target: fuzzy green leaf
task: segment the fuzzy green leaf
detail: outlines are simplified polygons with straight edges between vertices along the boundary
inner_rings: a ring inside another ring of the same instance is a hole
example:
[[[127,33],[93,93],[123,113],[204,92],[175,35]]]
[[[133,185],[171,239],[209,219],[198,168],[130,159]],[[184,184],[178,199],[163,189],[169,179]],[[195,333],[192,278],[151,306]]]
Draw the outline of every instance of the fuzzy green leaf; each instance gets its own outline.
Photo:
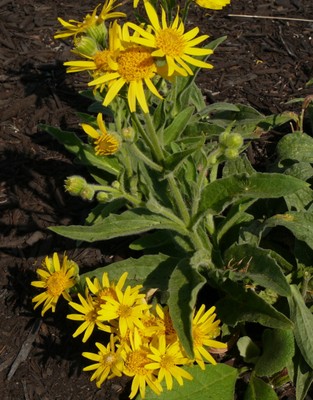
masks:
[[[172,142],[177,140],[183,132],[186,127],[188,124],[192,116],[195,109],[193,106],[184,109],[177,115],[175,117],[173,121],[163,132],[163,140],[165,145],[169,144]]]
[[[169,290],[170,296],[168,302],[170,313],[173,323],[175,329],[186,352],[190,358],[193,358],[192,323],[193,312],[195,305],[198,292],[205,283],[204,277],[197,272],[190,264],[190,260],[184,258],[176,267],[171,276],[169,283]]]
[[[313,369],[313,334],[312,336],[313,328],[313,316],[311,312],[306,305],[296,285],[291,285],[292,296],[288,298],[289,305],[290,309],[290,318],[295,324],[294,330],[294,334],[296,339],[297,344],[307,364]]]
[[[111,214],[96,225],[86,226],[75,225],[51,227],[49,229],[56,233],[69,238],[89,242],[93,242],[101,240],[106,240],[118,237],[128,236],[150,231],[154,229],[167,229],[185,233],[180,225],[176,224],[168,219],[156,214],[151,213],[145,209],[133,209],[120,214]]]
[[[218,301],[216,305],[217,314],[223,322],[231,326],[235,326],[240,322],[254,322],[269,327],[283,329],[291,329],[293,326],[292,322],[283,314],[281,313],[261,298],[253,291],[249,289],[245,289],[236,283],[228,279],[221,284],[221,289],[226,292],[226,297]]]
[[[261,379],[257,377],[253,374],[250,379],[248,387],[244,395],[244,400],[278,400],[278,397],[276,393],[272,387]]]
[[[247,244],[237,245],[233,246],[228,250],[226,252],[225,257],[226,265],[229,261],[234,266],[235,270],[241,270],[234,275],[241,280],[248,278],[257,284],[270,289],[282,296],[290,296],[290,287],[284,275],[276,261],[271,257],[269,251]]]
[[[258,346],[253,342],[251,338],[247,336],[243,336],[238,339],[237,344],[238,349],[241,357],[243,357],[244,361],[247,363],[251,363],[255,364],[258,359],[260,354],[260,350]]]
[[[299,161],[304,162],[313,163],[313,138],[305,133],[299,132],[295,132],[285,135],[279,142],[277,148],[278,156],[280,160],[286,160],[286,159]]]
[[[280,371],[284,368],[290,363],[293,356],[295,352],[294,337],[292,330],[274,329],[267,329],[263,331],[262,339],[263,351],[257,362],[255,367],[255,371],[256,375],[261,376],[265,376],[269,377]],[[275,352],[275,357],[273,357],[273,352]]]
[[[301,189],[308,187],[307,183],[293,177],[276,173],[256,173],[250,175],[244,174],[234,175],[214,181],[206,186],[202,193],[199,208],[199,213],[208,212],[214,214],[218,214],[224,210],[229,205],[241,199],[278,198],[289,194]]]
[[[238,373],[236,369],[224,364],[219,364],[215,365],[206,365],[205,370],[201,370],[198,366],[186,367],[182,367],[193,376],[193,380],[184,380],[184,384],[180,387],[174,378],[174,382],[173,389],[170,391],[167,390],[163,380],[163,392],[159,395],[155,394],[147,386],[146,395],[146,399],[153,400],[217,400],[233,400],[234,398],[235,385]],[[141,399],[140,394],[135,399],[140,400]]]
[[[294,212],[292,211],[284,214],[278,214],[268,219],[265,223],[265,227],[283,226],[291,231],[295,237],[299,240],[303,241],[313,250],[313,212],[306,211],[302,211]]]

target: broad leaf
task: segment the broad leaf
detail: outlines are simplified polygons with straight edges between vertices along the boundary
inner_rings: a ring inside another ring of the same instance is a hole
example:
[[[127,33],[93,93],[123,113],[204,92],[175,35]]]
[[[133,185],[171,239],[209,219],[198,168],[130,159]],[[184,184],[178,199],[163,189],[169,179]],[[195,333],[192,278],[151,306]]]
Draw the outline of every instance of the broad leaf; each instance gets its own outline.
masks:
[[[242,245],[236,245],[231,247],[225,254],[225,260],[227,264],[231,263],[235,272],[236,279],[241,280],[246,278],[250,279],[258,285],[271,289],[282,296],[290,296],[290,287],[285,277],[276,261],[270,256],[270,251],[259,248],[249,244],[244,244]]]
[[[192,324],[193,311],[195,306],[198,292],[205,283],[206,282],[203,276],[198,273],[190,264],[190,260],[184,258],[177,266],[173,272],[169,281],[169,292],[170,296],[168,302],[170,313],[174,327],[185,350],[190,358],[193,358]]]
[[[150,231],[154,229],[167,229],[177,231],[181,233],[186,233],[180,225],[176,224],[168,219],[150,212],[145,209],[135,209],[130,211],[126,211],[121,214],[111,214],[100,222],[95,225],[87,226],[83,226],[75,225],[67,226],[49,227],[50,230],[63,236],[76,240],[92,242],[111,239],[116,237],[120,237],[138,234]]]
[[[248,387],[244,395],[244,400],[277,400],[279,399],[276,393],[272,387],[261,379],[252,374],[249,383]]]
[[[255,366],[255,371],[256,375],[261,376],[267,376],[269,377],[279,372],[289,364],[295,352],[294,336],[292,330],[274,329],[275,330],[267,329],[263,331],[262,340],[262,346],[263,350],[261,355],[258,360]],[[275,353],[275,357],[273,357],[273,350]]]
[[[235,326],[241,322],[254,322],[269,327],[283,329],[290,329],[294,326],[287,317],[265,301],[253,291],[249,289],[245,289],[236,283],[229,280],[227,280],[221,284],[221,289],[226,292],[226,296],[216,303],[217,314],[223,322],[231,326]]]
[[[184,367],[193,377],[193,381],[184,380],[184,384],[180,387],[174,378],[173,390],[169,391],[167,390],[163,380],[163,385],[164,391],[159,395],[155,394],[147,386],[146,395],[146,399],[153,400],[217,400],[233,400],[235,393],[235,385],[238,373],[236,369],[224,364],[218,364],[216,365],[206,365],[205,370],[201,370],[199,366]],[[135,399],[140,400],[141,399],[140,394]]]
[[[296,345],[296,352],[294,357],[292,361],[288,367],[288,373],[294,384],[296,388],[296,400],[305,400],[307,393],[311,386],[313,382],[313,371],[305,361],[298,347]]]
[[[291,285],[291,289],[292,295],[288,298],[290,310],[290,318],[294,323],[294,333],[296,340],[298,346],[301,352],[303,357],[308,365],[313,369],[313,334],[312,336],[313,328],[313,316],[311,312],[306,305],[296,285]]]
[[[224,210],[229,205],[241,199],[278,198],[289,194],[301,189],[308,187],[307,183],[293,177],[276,173],[256,173],[250,175],[244,174],[234,175],[214,181],[206,186],[202,193],[199,208],[199,213],[208,212],[214,214],[218,214]]]
[[[313,250],[313,212],[305,211],[299,211],[297,212],[289,212],[285,214],[278,214],[268,219],[265,223],[265,227],[283,226],[292,232],[295,237],[299,240],[303,241]]]
[[[313,138],[305,133],[299,132],[295,132],[286,135],[278,142],[277,148],[278,156],[280,160],[286,160],[286,159],[304,162],[313,163]]]

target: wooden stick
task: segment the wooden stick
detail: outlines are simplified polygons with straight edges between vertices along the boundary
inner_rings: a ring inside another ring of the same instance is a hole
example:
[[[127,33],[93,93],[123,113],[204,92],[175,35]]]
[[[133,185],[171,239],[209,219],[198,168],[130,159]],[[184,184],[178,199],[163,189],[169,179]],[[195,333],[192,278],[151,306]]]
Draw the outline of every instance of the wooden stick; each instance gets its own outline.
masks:
[[[313,20],[311,19],[294,18],[286,17],[268,16],[247,15],[234,14],[229,14],[226,16],[230,17],[249,18],[264,19],[283,20],[291,21],[304,22],[309,22],[313,23]]]

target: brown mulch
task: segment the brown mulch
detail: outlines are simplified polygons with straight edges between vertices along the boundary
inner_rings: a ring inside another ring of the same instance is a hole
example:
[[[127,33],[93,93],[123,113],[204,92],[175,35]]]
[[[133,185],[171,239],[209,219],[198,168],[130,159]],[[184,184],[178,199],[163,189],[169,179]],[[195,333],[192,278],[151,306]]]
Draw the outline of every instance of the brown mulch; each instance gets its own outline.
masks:
[[[61,146],[46,133],[40,130],[38,124],[44,123],[79,132],[77,112],[85,112],[89,102],[78,95],[78,91],[85,88],[86,76],[66,75],[62,62],[72,58],[69,41],[55,41],[52,36],[58,27],[57,16],[79,20],[100,2],[89,0],[0,0],[0,236],[0,398],[4,400],[109,399],[128,398],[124,380],[111,381],[99,391],[89,380],[89,374],[80,372],[83,365],[79,340],[72,339],[70,333],[73,327],[61,312],[57,317],[49,315],[42,320],[32,309],[31,300],[33,293],[29,283],[34,277],[34,271],[45,255],[65,251],[83,268],[94,268],[108,262],[122,251],[120,243],[114,242],[76,246],[75,242],[56,236],[48,230],[49,226],[83,223],[92,205],[71,197],[63,191],[64,178],[73,174],[85,174],[83,170]],[[198,81],[208,102],[222,101],[249,104],[266,114],[281,112],[292,107],[284,105],[288,100],[312,94],[313,89],[305,85],[313,76],[313,0],[233,0],[232,4],[220,13],[193,8],[188,25],[197,25],[214,39],[227,34],[228,38],[216,51],[210,60],[216,66],[213,70],[200,73]],[[229,13],[312,19],[308,22],[267,19],[228,17]],[[283,392],[280,397],[288,399]]]

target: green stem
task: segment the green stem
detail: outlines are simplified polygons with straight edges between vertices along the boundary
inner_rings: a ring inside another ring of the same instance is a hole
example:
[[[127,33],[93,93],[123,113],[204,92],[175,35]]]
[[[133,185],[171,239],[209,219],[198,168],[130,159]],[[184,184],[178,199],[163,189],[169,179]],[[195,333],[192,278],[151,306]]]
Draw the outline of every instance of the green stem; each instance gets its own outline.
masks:
[[[152,169],[158,171],[158,172],[162,172],[163,170],[163,168],[159,165],[154,162],[149,158],[137,147],[135,143],[132,143],[130,146],[131,151],[132,151],[134,156],[140,159],[148,166]]]
[[[131,203],[135,206],[141,206],[142,204],[141,200],[138,198],[124,191],[105,185],[88,185],[91,187],[96,191],[103,191],[107,193],[110,193],[117,198],[119,197],[123,197],[123,198]]]
[[[151,150],[156,158],[157,162],[161,163],[163,162],[165,157],[164,156],[163,149],[162,149],[154,126],[153,121],[150,114],[146,113],[147,114],[144,114],[147,129],[149,136],[150,141],[152,145]]]

